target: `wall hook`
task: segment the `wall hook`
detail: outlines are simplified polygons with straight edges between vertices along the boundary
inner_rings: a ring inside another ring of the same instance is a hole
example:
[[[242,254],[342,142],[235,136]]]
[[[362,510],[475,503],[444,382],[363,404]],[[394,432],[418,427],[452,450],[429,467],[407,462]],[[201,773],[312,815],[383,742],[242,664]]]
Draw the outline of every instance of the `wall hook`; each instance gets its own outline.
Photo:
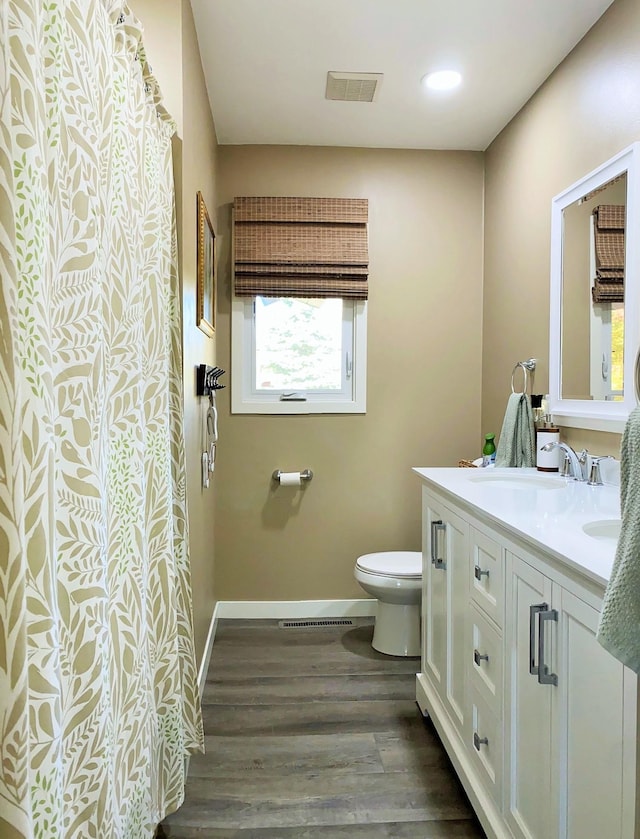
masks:
[[[218,381],[219,377],[225,373],[223,369],[218,367],[214,367],[204,364],[200,364],[197,369],[196,392],[198,396],[210,396],[216,390],[223,389],[225,386]]]

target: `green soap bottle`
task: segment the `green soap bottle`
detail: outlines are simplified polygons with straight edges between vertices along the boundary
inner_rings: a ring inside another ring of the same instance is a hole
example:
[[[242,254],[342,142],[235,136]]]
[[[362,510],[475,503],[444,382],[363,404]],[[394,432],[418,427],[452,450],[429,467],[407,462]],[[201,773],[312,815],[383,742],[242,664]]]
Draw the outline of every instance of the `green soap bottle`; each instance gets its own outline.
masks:
[[[485,442],[482,451],[483,458],[482,463],[482,467],[493,466],[495,463],[496,453],[495,438],[495,434],[487,434],[485,437]]]

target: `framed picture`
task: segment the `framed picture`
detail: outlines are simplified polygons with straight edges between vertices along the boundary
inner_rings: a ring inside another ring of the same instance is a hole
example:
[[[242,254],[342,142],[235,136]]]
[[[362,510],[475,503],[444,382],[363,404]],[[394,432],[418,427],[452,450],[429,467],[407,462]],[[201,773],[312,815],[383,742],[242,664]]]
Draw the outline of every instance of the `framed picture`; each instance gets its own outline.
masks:
[[[215,333],[215,313],[216,297],[215,274],[215,235],[202,194],[198,190],[197,195],[197,301],[196,324],[208,337],[213,337]]]

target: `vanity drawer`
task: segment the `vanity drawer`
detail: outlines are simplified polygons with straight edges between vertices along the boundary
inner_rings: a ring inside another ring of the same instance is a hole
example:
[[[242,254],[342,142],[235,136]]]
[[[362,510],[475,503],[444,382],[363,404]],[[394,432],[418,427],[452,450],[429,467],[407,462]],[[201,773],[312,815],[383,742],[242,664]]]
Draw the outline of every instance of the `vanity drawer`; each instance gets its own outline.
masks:
[[[502,630],[504,610],[504,552],[499,543],[472,527],[470,533],[471,554],[470,573],[470,590],[472,599]]]
[[[469,670],[471,687],[483,696],[487,704],[495,715],[501,716],[503,687],[503,639],[494,627],[474,604],[470,604],[469,613],[469,648],[470,666]]]
[[[479,779],[500,810],[502,807],[503,734],[501,716],[496,714],[492,711],[478,691],[471,689],[471,707],[468,748],[471,761],[475,768]]]

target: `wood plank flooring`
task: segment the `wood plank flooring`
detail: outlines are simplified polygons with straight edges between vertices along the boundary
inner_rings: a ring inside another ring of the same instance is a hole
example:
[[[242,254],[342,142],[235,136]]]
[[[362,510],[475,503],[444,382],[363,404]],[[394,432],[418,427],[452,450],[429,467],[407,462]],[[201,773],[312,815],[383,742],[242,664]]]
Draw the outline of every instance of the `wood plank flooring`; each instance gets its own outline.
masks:
[[[430,839],[481,839],[485,838],[430,722],[424,721],[415,702],[415,674],[420,660],[383,656],[370,647],[373,628],[371,619],[355,619],[354,625],[316,628],[280,628],[277,621],[222,620],[218,624],[203,702],[206,754],[192,757],[184,805],[162,823],[157,836],[169,839]]]

